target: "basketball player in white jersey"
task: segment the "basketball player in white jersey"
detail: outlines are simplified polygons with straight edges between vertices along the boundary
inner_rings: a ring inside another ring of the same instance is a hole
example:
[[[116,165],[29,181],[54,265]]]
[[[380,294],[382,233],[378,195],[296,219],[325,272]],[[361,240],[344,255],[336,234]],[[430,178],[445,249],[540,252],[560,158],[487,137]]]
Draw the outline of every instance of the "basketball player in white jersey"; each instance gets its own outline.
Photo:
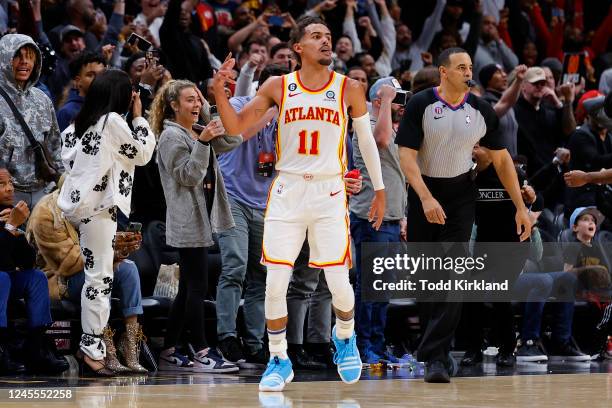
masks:
[[[224,91],[225,82],[231,82],[231,69],[235,63],[234,59],[227,59],[214,77],[213,86],[219,113],[228,134],[240,134],[272,105],[279,107],[278,130],[276,146],[278,176],[271,185],[265,217],[262,260],[268,271],[266,286],[265,311],[271,358],[259,384],[260,391],[281,391],[293,378],[292,366],[286,352],[287,346],[285,335],[287,320],[286,294],[293,267],[307,234],[310,250],[310,266],[324,269],[336,315],[336,323],[332,335],[337,350],[335,359],[341,379],[348,384],[358,381],[361,373],[361,362],[355,340],[353,315],[354,295],[349,281],[350,253],[349,223],[343,174],[346,170],[345,133],[349,106],[363,157],[374,186],[375,194],[368,217],[377,230],[383,220],[385,208],[385,195],[378,152],[371,130],[363,87],[357,82],[330,70],[332,43],[330,29],[318,18],[306,17],[299,20],[291,35],[291,46],[301,67],[298,71],[281,77],[270,78],[258,91],[257,95],[237,114],[230,105]]]

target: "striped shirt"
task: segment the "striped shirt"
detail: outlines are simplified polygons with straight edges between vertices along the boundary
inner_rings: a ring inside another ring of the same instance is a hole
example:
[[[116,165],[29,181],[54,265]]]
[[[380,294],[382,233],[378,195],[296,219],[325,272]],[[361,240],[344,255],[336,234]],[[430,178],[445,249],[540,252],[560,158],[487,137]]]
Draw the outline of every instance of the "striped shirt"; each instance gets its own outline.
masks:
[[[499,150],[505,148],[499,132],[499,121],[493,109],[488,102],[468,92],[460,103],[454,106],[444,100],[438,93],[436,88],[431,88],[418,93],[409,100],[398,131],[396,141],[398,145],[418,150],[417,161],[422,174],[429,177],[444,178],[452,178],[468,172],[472,166],[472,153],[474,145],[479,142],[481,146],[494,150]]]

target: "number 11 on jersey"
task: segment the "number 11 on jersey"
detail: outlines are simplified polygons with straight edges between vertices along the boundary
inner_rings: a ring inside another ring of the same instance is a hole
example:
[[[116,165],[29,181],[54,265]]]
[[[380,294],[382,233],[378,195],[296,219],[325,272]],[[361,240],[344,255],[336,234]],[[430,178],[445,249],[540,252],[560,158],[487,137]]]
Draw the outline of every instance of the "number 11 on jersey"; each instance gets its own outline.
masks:
[[[299,146],[298,153],[305,155],[319,155],[319,131],[315,131],[311,133],[311,144],[310,149],[311,150],[307,151],[307,136],[308,134],[306,130],[302,130],[299,134],[300,141]]]

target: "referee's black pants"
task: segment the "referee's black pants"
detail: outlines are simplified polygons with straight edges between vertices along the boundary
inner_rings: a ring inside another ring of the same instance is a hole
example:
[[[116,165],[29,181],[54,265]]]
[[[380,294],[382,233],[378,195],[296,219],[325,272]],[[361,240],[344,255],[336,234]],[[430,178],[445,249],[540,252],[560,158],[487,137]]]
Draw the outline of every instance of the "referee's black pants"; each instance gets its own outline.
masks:
[[[528,256],[528,244],[519,244],[520,240],[516,232],[516,224],[515,219],[516,209],[512,201],[496,201],[484,202],[480,201],[476,205],[476,244],[474,248],[475,256],[485,249],[480,247],[481,242],[485,247],[488,255],[487,268],[493,271],[504,271],[503,277],[509,279],[512,285],[516,282],[522,270]],[[514,317],[511,302],[492,301],[491,336],[492,344],[497,345],[501,354],[510,354],[514,351],[516,344],[516,338],[514,324]],[[486,321],[487,311],[483,302],[469,302],[464,304],[461,328],[466,327],[467,351],[479,352],[483,344],[483,334]],[[516,245],[497,246],[487,245],[487,243],[504,243],[516,243]]]
[[[458,242],[467,243],[470,239],[475,213],[475,205],[477,194],[476,186],[468,173],[452,178],[432,178],[423,176],[423,180],[435,199],[440,203],[447,217],[444,225],[429,223],[424,214],[420,199],[414,190],[410,188],[408,194],[409,206],[407,218],[407,238],[409,242]],[[419,311],[422,330],[422,335],[417,354],[418,361],[430,362],[439,361],[448,364],[448,356],[455,330],[460,320],[462,304],[458,302],[419,302]]]

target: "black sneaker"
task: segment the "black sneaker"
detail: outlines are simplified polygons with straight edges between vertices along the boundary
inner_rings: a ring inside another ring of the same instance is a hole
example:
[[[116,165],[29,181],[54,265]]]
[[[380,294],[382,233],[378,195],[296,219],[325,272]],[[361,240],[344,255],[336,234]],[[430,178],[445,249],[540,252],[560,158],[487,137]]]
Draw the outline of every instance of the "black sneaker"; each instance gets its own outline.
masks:
[[[516,354],[516,362],[533,362],[548,361],[547,354],[543,353],[538,344],[538,343],[533,340],[527,340],[518,347]]]
[[[426,364],[425,370],[424,381],[428,383],[449,383],[450,381],[449,369],[443,362],[439,361],[435,361]]]
[[[314,360],[306,351],[302,345],[290,345],[288,349],[288,355],[292,362],[294,368],[300,369],[313,370],[323,370],[327,368],[327,367],[324,363]]]
[[[0,345],[0,376],[5,375],[16,374],[25,372],[25,366],[13,360],[12,359],[9,352],[5,347]]]
[[[334,364],[333,359],[335,352],[334,348],[331,345],[331,343],[311,343],[307,345],[307,349],[309,354],[313,360],[320,363],[325,365],[329,369],[335,369],[336,367],[335,362]]]
[[[590,355],[584,354],[575,346],[574,346],[571,341],[561,345],[554,345],[551,348],[551,352],[549,356],[549,361],[566,361],[579,362],[590,361],[591,359]]]
[[[269,362],[270,358],[269,352],[264,347],[253,353],[249,353],[246,358],[246,362],[254,364],[258,364],[265,365]]]
[[[239,341],[236,337],[230,336],[220,341],[218,347],[221,354],[224,359],[229,362],[234,364],[239,363],[245,363],[246,359],[243,353],[241,345]]]
[[[496,365],[502,367],[512,367],[516,364],[516,359],[513,353],[499,352],[496,357]]]
[[[467,350],[464,355],[461,361],[460,360],[460,365],[466,367],[473,366],[483,361],[483,357],[482,352],[479,348],[478,350]]]

